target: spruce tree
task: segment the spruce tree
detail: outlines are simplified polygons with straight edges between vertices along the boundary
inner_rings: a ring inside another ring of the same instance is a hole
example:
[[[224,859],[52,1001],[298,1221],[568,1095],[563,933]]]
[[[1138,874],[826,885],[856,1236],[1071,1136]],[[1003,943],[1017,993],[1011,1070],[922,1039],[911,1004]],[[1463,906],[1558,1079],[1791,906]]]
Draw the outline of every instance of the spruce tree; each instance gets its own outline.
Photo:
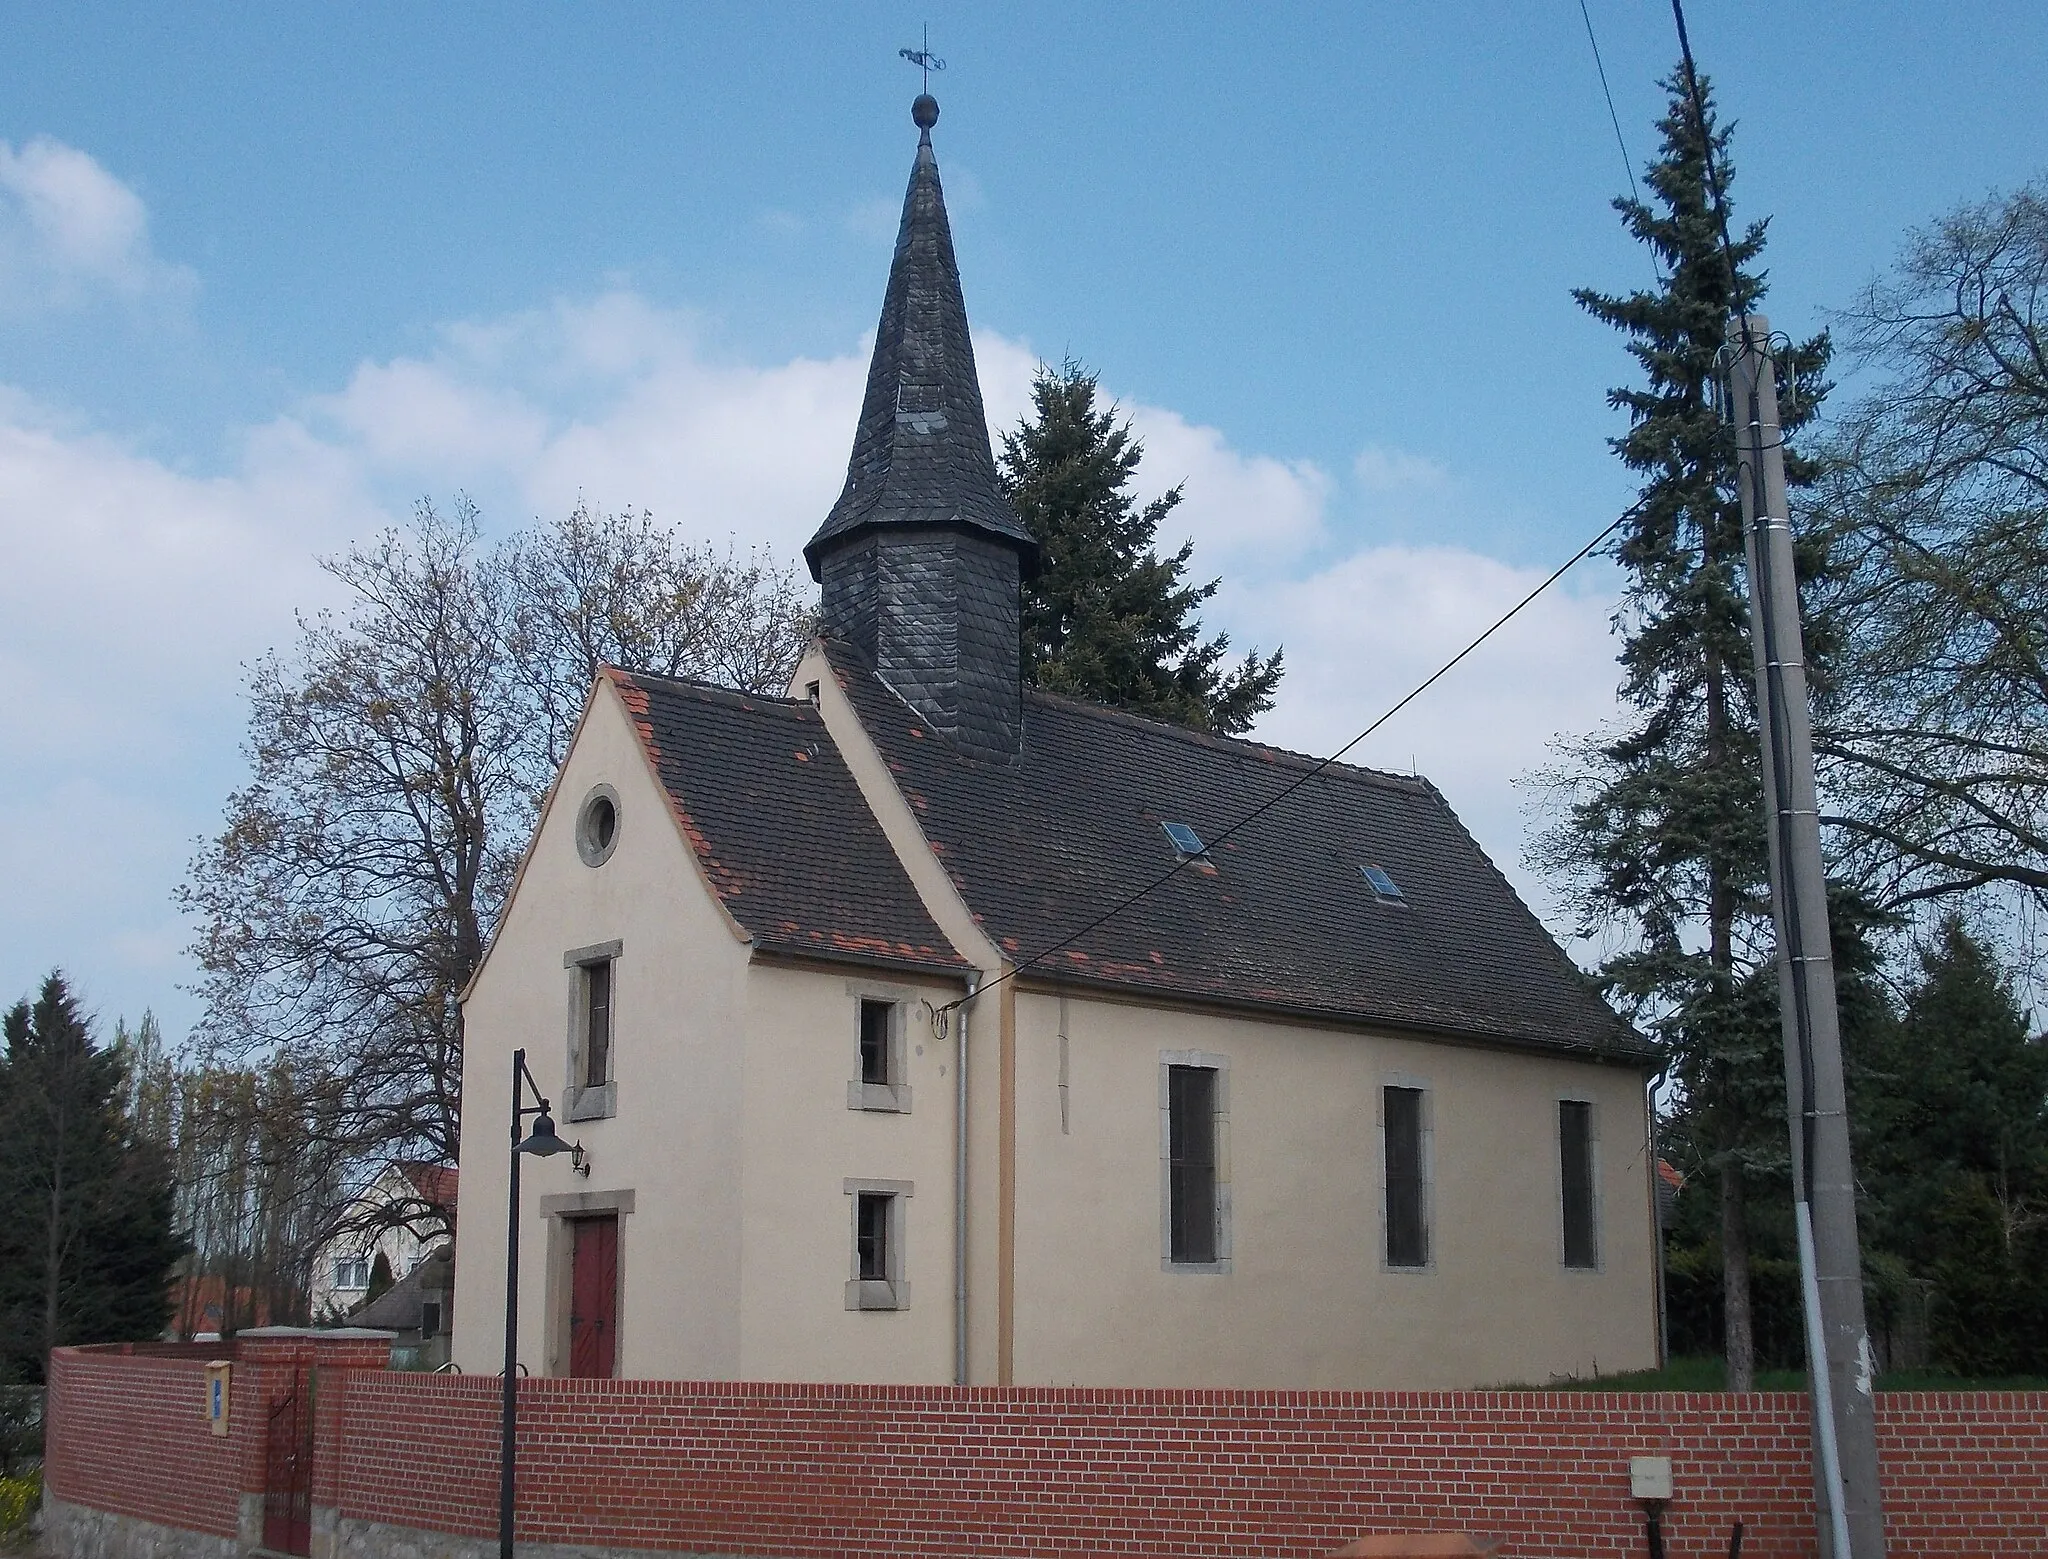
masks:
[[[1027,681],[1044,689],[1126,708],[1144,715],[1222,734],[1242,733],[1271,705],[1283,671],[1281,651],[1262,659],[1256,650],[1226,671],[1227,635],[1203,640],[1196,611],[1217,592],[1219,580],[1198,586],[1185,580],[1193,543],[1164,558],[1156,550],[1158,528],[1183,499],[1178,486],[1140,508],[1129,490],[1144,450],[1114,406],[1099,410],[1097,378],[1070,359],[1057,368],[1041,364],[1032,387],[1033,413],[1004,437],[1000,471],[1007,494],[1041,549],[1042,571],[1022,592],[1022,666]]]
[[[2024,1230],[2048,1223],[2048,1044],[2029,1035],[2028,1023],[1991,951],[1958,914],[1945,916],[1920,958],[1919,979],[1908,992],[1903,1015],[1872,1062],[1867,1098],[1869,1145],[1864,1173],[1882,1243],[1925,1275],[1944,1257],[1948,1221],[1943,1210],[1964,1182],[1995,1211],[2003,1245],[2010,1249]]]
[[[1644,382],[1610,392],[1609,404],[1628,413],[1630,426],[1612,447],[1643,483],[1611,549],[1627,577],[1621,614],[1624,724],[1573,749],[1576,771],[1561,776],[1573,802],[1534,853],[1575,883],[1583,931],[1621,930],[1629,946],[1602,969],[1610,992],[1662,1042],[1718,1190],[1729,1384],[1746,1389],[1754,1370],[1745,1174],[1784,1160],[1783,1085],[1771,977],[1767,861],[1744,582],[1741,520],[1732,442],[1714,406],[1718,362],[1730,313],[1753,309],[1763,295],[1764,222],[1743,229],[1725,254],[1707,160],[1724,203],[1732,176],[1728,129],[1717,127],[1704,80],[1697,113],[1682,71],[1663,83],[1669,97],[1658,159],[1647,169],[1648,199],[1615,201],[1628,232],[1654,253],[1662,280],[1655,289],[1614,296],[1583,288],[1574,297],[1591,315],[1625,333]],[[1824,334],[1796,349],[1784,377],[1783,421],[1789,434],[1811,420],[1829,348]],[[1787,452],[1790,481],[1810,481],[1812,470]]]
[[[0,1343],[7,1372],[17,1381],[40,1383],[49,1349],[75,1343],[149,1339],[160,1334],[169,1318],[171,1270],[187,1248],[172,1229],[173,1185],[163,1148],[138,1136],[127,1114],[127,1061],[119,1048],[98,1048],[61,975],[52,973],[33,1004],[24,999],[4,1015],[5,1056],[0,1061]]]

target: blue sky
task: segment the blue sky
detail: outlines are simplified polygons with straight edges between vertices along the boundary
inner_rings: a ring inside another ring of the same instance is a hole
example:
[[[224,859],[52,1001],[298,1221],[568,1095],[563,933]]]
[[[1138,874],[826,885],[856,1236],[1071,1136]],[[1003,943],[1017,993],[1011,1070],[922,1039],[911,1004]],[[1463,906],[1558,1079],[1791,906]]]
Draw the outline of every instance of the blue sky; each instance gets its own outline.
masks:
[[[936,133],[993,417],[1013,419],[1033,360],[1075,353],[1139,419],[1155,484],[1186,477],[1198,563],[1227,578],[1213,617],[1247,643],[1287,641],[1293,671],[1263,734],[1305,749],[1337,744],[1614,514],[1631,487],[1607,451],[1606,387],[1628,374],[1618,341],[1570,303],[1571,286],[1635,287],[1651,273],[1607,206],[1626,180],[1576,0],[1533,6],[408,6],[20,7],[0,62],[0,490],[0,998],[63,963],[106,1017],[152,1004],[179,1030],[195,1013],[170,889],[239,773],[237,666],[292,635],[292,613],[333,599],[310,560],[403,515],[414,497],[471,491],[501,528],[574,501],[647,505],[686,533],[794,551],[836,492],[910,153],[915,72],[894,55],[930,21],[943,116]],[[1907,227],[2048,167],[2039,99],[2048,13],[2020,4],[1739,6],[1695,0],[1693,42],[1737,131],[1737,218],[1771,215],[1774,321],[1810,331],[1887,262]],[[1514,785],[1554,736],[1611,710],[1610,576],[1595,567],[1376,738],[1364,761],[1428,772],[1517,876],[1528,794]],[[1630,153],[1644,162],[1676,49],[1667,6],[1648,0],[1589,0]]]

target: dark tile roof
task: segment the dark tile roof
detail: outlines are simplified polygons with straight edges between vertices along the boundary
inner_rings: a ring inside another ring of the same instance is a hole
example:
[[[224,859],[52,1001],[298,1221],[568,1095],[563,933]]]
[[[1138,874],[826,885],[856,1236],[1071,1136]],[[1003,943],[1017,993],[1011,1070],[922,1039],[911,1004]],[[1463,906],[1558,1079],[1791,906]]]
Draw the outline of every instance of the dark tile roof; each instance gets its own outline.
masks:
[[[1649,1047],[1605,1005],[1428,782],[1335,764],[1213,851],[1213,866],[1188,866],[1134,906],[1031,969],[1034,977],[1535,1047],[1644,1059]],[[1101,707],[1027,691],[1023,759],[1007,766],[962,758],[848,650],[833,649],[841,681],[971,910],[1009,957],[1023,959],[1055,944],[1165,871],[1176,859],[1161,823],[1187,822],[1207,841],[1308,771],[1314,761],[1250,742],[1210,737]],[[1382,904],[1359,868],[1379,864],[1406,894],[1402,905]]]
[[[928,916],[815,709],[807,704],[609,669],[602,673],[615,685],[632,716],[679,823],[727,911],[766,952],[961,975],[969,968]]]
[[[965,528],[1015,545],[1028,575],[1035,566],[1037,546],[1007,501],[998,483],[936,159],[926,130],[921,137],[908,188],[844,490],[804,552],[814,578],[822,578],[821,558],[828,545],[878,528],[933,525]]]

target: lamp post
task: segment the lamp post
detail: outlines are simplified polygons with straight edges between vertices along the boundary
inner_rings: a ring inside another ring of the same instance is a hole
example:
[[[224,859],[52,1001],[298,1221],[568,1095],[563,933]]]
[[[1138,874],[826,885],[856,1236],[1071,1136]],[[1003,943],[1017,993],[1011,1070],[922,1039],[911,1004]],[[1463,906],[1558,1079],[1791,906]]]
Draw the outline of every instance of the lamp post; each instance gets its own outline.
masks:
[[[582,1159],[580,1144],[572,1146],[557,1135],[547,1098],[541,1095],[526,1065],[526,1052],[521,1048],[513,1053],[511,1086],[509,1203],[507,1241],[507,1276],[501,1426],[499,1536],[499,1559],[513,1559],[516,1407],[521,1155],[550,1156],[567,1151]],[[531,1132],[522,1141],[521,1126],[528,1115],[536,1116]],[[537,1105],[522,1104],[523,1090],[539,1101]]]

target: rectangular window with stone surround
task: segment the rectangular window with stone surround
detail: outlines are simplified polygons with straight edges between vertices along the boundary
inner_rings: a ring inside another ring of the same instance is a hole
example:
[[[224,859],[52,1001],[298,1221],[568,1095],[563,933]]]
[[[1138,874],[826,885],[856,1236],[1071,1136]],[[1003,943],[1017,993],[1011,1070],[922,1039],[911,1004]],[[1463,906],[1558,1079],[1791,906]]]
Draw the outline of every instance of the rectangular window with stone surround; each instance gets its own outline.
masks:
[[[896,1311],[909,1309],[910,1297],[906,1256],[907,1208],[914,1189],[912,1182],[848,1178],[843,1183],[851,1217],[850,1273],[845,1285],[844,1304],[848,1311]]]
[[[848,1109],[893,1114],[910,1114],[913,1094],[908,1079],[906,1028],[912,999],[908,991],[849,982],[852,1050],[848,1096]]]
[[[619,973],[623,943],[614,941],[574,949],[564,954],[563,962],[571,983],[564,1118],[569,1121],[601,1119],[617,1114],[617,1062]]]

